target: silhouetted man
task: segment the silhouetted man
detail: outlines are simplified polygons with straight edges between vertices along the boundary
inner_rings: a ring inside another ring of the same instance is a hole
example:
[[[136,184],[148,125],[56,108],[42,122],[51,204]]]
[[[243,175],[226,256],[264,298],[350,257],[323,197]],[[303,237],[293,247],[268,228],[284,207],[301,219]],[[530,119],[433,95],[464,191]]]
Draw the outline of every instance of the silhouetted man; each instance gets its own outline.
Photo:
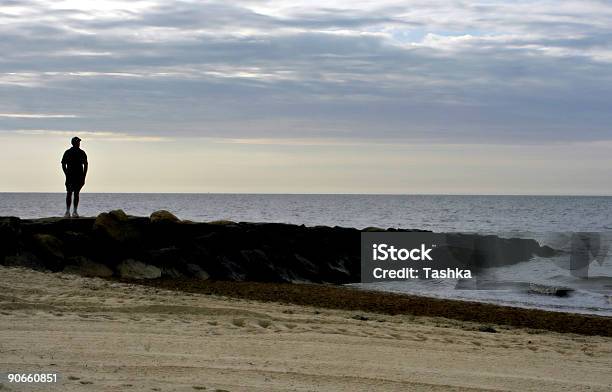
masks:
[[[66,178],[65,184],[67,193],[66,198],[66,210],[65,217],[70,217],[70,208],[72,201],[72,195],[74,192],[74,207],[72,217],[79,217],[77,210],[79,202],[79,193],[85,182],[88,166],[87,156],[85,152],[80,149],[80,145],[81,139],[77,137],[73,137],[71,143],[73,147],[65,151],[61,162],[62,164],[62,169],[65,174]]]

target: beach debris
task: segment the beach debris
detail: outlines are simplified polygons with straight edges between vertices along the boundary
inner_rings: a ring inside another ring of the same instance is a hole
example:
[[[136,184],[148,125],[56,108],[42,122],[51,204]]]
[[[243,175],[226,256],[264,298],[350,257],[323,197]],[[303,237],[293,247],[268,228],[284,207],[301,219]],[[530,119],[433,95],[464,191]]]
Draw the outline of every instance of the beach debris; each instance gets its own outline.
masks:
[[[352,319],[363,321],[368,321],[370,318],[366,316],[358,314],[351,316]]]

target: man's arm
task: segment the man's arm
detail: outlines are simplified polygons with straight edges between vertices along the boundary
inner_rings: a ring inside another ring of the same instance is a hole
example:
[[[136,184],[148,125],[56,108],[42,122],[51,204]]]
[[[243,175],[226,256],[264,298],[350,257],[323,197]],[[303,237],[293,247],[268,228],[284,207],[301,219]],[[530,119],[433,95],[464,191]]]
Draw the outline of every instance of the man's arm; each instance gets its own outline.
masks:
[[[62,167],[62,169],[65,175],[67,175],[67,152],[65,152],[62,157],[61,163]]]
[[[83,182],[84,182],[87,175],[88,169],[88,160],[87,155],[83,150],[82,154],[83,170]]]

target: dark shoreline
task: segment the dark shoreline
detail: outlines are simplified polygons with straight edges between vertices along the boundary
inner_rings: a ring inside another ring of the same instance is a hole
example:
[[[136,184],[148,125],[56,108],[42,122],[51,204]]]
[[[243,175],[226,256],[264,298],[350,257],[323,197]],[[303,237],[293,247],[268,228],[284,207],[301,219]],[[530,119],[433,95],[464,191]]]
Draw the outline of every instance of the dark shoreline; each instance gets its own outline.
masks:
[[[121,280],[119,281],[146,285],[158,288],[201,294],[225,296],[235,298],[334,309],[368,312],[391,315],[403,314],[416,316],[441,317],[455,320],[541,330],[563,333],[573,333],[582,335],[612,337],[612,317],[555,312],[533,309],[510,307],[491,304],[423,297],[393,293],[369,291],[343,286],[337,286],[321,284],[302,284],[197,280],[199,279],[157,279],[153,280]]]

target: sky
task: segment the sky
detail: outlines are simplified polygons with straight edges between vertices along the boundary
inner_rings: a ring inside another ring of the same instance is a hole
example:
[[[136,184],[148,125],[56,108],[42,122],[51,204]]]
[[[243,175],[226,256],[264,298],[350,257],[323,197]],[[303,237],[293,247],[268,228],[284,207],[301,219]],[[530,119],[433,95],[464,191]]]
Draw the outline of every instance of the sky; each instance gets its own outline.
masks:
[[[205,1],[1,0],[0,13],[0,192],[63,192],[63,176],[59,162],[73,135],[80,136],[91,166],[84,192],[377,193],[508,194],[573,194],[612,195],[612,1],[573,0],[561,1],[344,1],[263,0]]]

